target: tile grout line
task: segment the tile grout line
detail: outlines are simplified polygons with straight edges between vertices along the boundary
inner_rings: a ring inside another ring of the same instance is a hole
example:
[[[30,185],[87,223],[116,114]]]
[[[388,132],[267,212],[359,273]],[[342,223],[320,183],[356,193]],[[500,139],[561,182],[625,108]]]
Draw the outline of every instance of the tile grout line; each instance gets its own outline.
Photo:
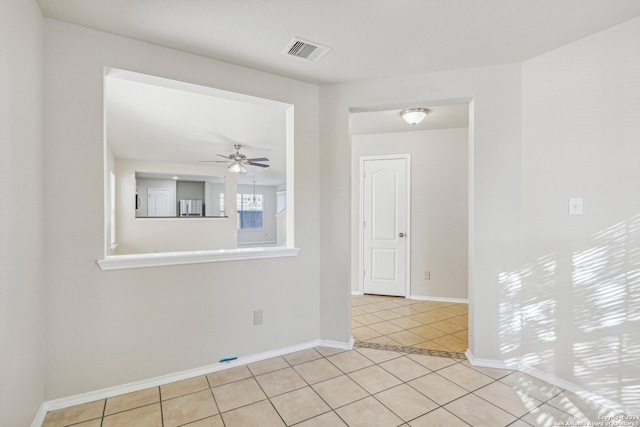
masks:
[[[529,413],[530,411],[519,417],[518,416],[499,406],[476,394],[477,391],[497,382],[500,382],[499,379],[492,379],[493,381],[485,385],[471,391],[463,396],[462,396],[447,403],[447,405],[453,402],[471,394],[480,399],[510,415],[516,418],[515,420],[510,423],[511,424],[515,422],[523,416]],[[531,397],[533,396],[529,396],[527,393],[527,396]],[[500,383],[503,384],[505,383]]]
[[[365,369],[376,365],[400,381],[401,383],[379,391],[374,394],[370,393],[354,380],[346,373],[343,373],[362,388],[370,395],[343,406],[347,406],[351,404],[365,399],[371,397],[388,410],[405,424],[406,424],[431,412],[442,407],[442,406],[411,386],[408,382],[403,380],[392,373],[376,362],[372,360],[362,353],[358,352],[360,354],[368,360],[372,362],[374,365],[369,366],[356,370],[350,372],[350,373]],[[419,416],[407,421],[378,399],[376,395],[400,386],[405,384],[429,400],[439,406]],[[403,357],[413,361],[405,355],[400,354],[398,357],[390,359],[381,363],[399,359]],[[429,373],[412,379],[411,381],[425,376],[435,372],[423,365],[420,365],[430,371]],[[415,363],[419,363],[414,361]]]
[[[354,320],[362,325],[361,327],[380,324],[378,323],[390,323],[406,330],[410,330],[415,329],[421,326],[430,326],[435,329],[442,332],[446,335],[454,334],[462,331],[468,329],[468,327],[464,327],[455,323],[453,324],[462,328],[454,332],[451,332],[441,329],[434,324],[439,323],[451,323],[453,319],[468,316],[467,314],[456,315],[446,318],[426,322],[423,320],[417,320],[412,317],[429,312],[416,313],[411,315],[400,316],[392,319],[383,319],[375,314],[380,312],[369,313],[382,321],[378,322],[371,322],[367,324],[362,323],[356,319],[352,319]],[[404,327],[393,322],[401,319],[408,319],[418,323],[418,326],[408,327]],[[358,317],[361,315],[356,315],[352,317]]]
[[[162,427],[164,427],[164,415],[162,393],[162,387],[160,386],[158,386],[159,399],[160,409],[161,423]]]
[[[317,394],[310,383],[295,370],[296,365],[292,365],[284,356],[277,356],[281,358],[289,365],[287,367],[276,369],[259,374],[256,375],[251,369],[250,364],[246,366],[251,376],[254,380],[265,396],[265,399],[250,403],[224,412],[228,412],[242,408],[244,408],[256,403],[267,400],[271,405],[286,426],[286,423],[271,400],[272,398],[284,395],[288,393],[308,387],[312,389]],[[264,389],[256,377],[263,375],[284,370],[289,368],[293,369],[300,378],[305,382],[306,386],[287,391],[273,396],[268,396]],[[320,357],[304,362],[298,363],[301,364],[324,358],[326,359],[326,357],[315,350]],[[220,385],[221,386],[239,382],[249,378],[234,381]],[[327,404],[321,396],[317,396],[326,404],[331,409],[330,405]],[[222,419],[222,412],[219,412],[221,416]],[[323,413],[323,414],[329,412],[328,411]],[[306,421],[305,419],[300,422]],[[254,363],[260,363],[259,361]],[[316,416],[323,415],[320,414]]]
[[[220,417],[221,422],[223,423],[223,427],[226,427],[226,424],[223,417],[222,418],[222,413],[213,392],[213,387],[212,387],[208,377],[208,373],[204,376],[206,381],[209,387],[209,390],[212,396],[215,405],[217,410]]]
[[[285,360],[297,374],[301,377],[308,387],[312,389],[315,394],[325,403],[330,410],[322,413],[310,418],[301,421],[293,425],[298,425],[311,419],[319,417],[327,413],[332,412],[344,423],[348,426],[346,422],[328,402],[320,395],[306,379],[295,370],[296,365],[292,365],[285,357],[283,357]],[[306,362],[302,362],[297,365],[299,365],[317,360],[324,359],[329,363],[330,363],[334,366],[328,358],[329,357],[322,354],[313,348],[313,350],[321,356],[320,358],[310,360]],[[317,382],[316,385],[326,381],[329,381],[334,378],[329,378],[322,381]],[[343,353],[344,352],[340,352],[333,355],[332,356]],[[342,372],[337,366],[335,367]]]
[[[453,416],[457,418],[466,423],[464,420],[443,406],[449,404],[452,402],[470,394],[473,394],[473,392],[469,391],[463,387],[452,381],[450,381],[454,384],[469,392],[453,400],[442,405],[436,402],[414,387],[409,383],[409,381],[405,381],[395,375],[391,372],[386,369],[378,363],[375,362],[362,353],[358,352],[359,353],[373,363],[375,364],[371,366],[378,366],[386,372],[398,379],[401,383],[385,389],[381,390],[375,394],[369,393],[369,396],[374,398],[377,402],[383,406],[393,414],[405,424],[415,420],[428,414],[438,409],[442,409],[448,412]],[[438,406],[433,409],[410,420],[406,421],[405,420],[377,398],[376,395],[388,390],[390,390],[401,385],[406,385],[430,401],[434,402]],[[412,379],[410,381],[413,381],[427,376],[434,373],[438,375],[448,381],[450,380],[441,375],[436,372],[442,370],[454,365],[462,363],[462,359],[449,365],[441,368],[437,370],[433,370],[415,361],[414,362],[419,364],[430,371],[429,373]],[[387,361],[400,359],[400,357],[404,357],[408,359],[414,361],[405,355],[400,354],[399,357],[387,360]],[[367,367],[359,369],[360,370],[368,368]],[[364,398],[357,401],[366,399],[366,397]],[[436,355],[431,357],[437,357]],[[495,380],[491,382],[498,381]],[[354,372],[359,371],[355,370]],[[345,375],[349,375],[345,373]],[[355,401],[351,403],[355,403]]]
[[[456,364],[460,364],[463,362],[461,361],[431,372],[452,383],[466,391],[466,393],[443,404],[440,404],[434,401],[438,407],[407,422],[412,421],[438,409],[441,408],[466,423],[467,422],[444,406],[446,406],[467,396],[472,395],[484,401],[490,405],[498,409],[515,418],[509,425],[515,422],[525,416],[533,410],[530,410],[521,416],[518,416],[499,406],[491,402],[476,394],[476,392],[494,383],[499,382],[502,384],[506,385],[499,380],[503,378],[511,374],[509,374],[497,379],[491,377],[476,370],[476,372],[492,380],[488,383],[471,391],[450,379],[442,375],[438,372]],[[433,400],[407,382],[406,383],[407,385],[433,402]],[[540,407],[554,397],[550,397],[547,401],[543,401],[540,405],[536,406],[536,408]],[[427,374],[422,376],[414,378],[411,381],[424,377],[431,374]],[[533,398],[534,397],[524,392],[528,396]]]
[[[369,368],[373,366],[378,366],[385,371],[401,382],[401,383],[380,391],[377,393],[380,393],[403,384],[407,384],[403,380],[397,377],[374,361],[359,352],[356,352],[373,364],[371,365],[348,372],[346,372],[328,358],[336,355],[327,356],[321,355],[328,362],[333,366],[345,376],[353,382],[369,395],[353,401],[341,406],[338,408],[332,408],[326,400],[314,389],[312,385],[307,382],[306,379],[302,378],[305,382],[327,406],[331,410],[302,421],[303,422],[308,420],[333,411],[343,422],[348,425],[344,419],[338,414],[336,410],[371,397],[377,402],[383,406],[399,419],[405,423],[404,419],[394,412],[375,397],[375,395],[369,392],[349,376],[348,374]],[[315,383],[318,384],[339,377],[334,377]],[[405,356],[399,354],[399,356],[390,360],[398,359]],[[293,364],[292,366],[285,357],[285,361],[291,365],[291,367],[295,369]]]
[[[245,408],[249,406],[266,400],[270,400],[265,392],[265,399],[261,399],[257,401],[236,407],[223,412],[219,410],[220,416],[224,425],[223,413],[227,413],[233,411],[243,408]],[[251,378],[247,377],[239,380],[232,381],[228,383],[222,384],[218,386],[210,388],[212,395],[213,393],[213,388],[216,388],[236,383],[250,379],[254,379],[260,388],[260,384],[257,381],[253,375],[253,374],[249,369],[249,371],[252,376]],[[214,400],[217,406],[217,402],[215,399],[215,394],[214,396]],[[221,371],[216,371],[219,372]],[[194,393],[189,393],[192,394]]]
[[[286,427],[288,425],[284,419],[282,415],[277,409],[272,401],[270,396],[266,392],[258,380],[257,377],[251,369],[251,363],[247,367],[256,383],[265,396],[267,400],[275,412],[282,421]],[[285,361],[285,363],[289,365],[289,368],[293,368],[284,356],[277,356],[281,358]],[[277,370],[266,372],[260,375],[263,375],[272,372],[276,372],[279,370],[289,369],[287,368],[282,368]],[[261,362],[256,362],[259,363]],[[258,402],[253,402],[256,403]],[[250,405],[245,405],[248,406]]]
[[[504,409],[490,402],[475,394],[475,391],[479,390],[489,385],[499,381],[492,378],[492,382],[471,391],[438,373],[436,372],[437,375],[446,380],[451,382],[457,386],[468,392],[446,403],[441,405],[440,407],[454,416],[459,419],[468,424],[467,422],[456,414],[452,412],[447,408],[445,406],[462,399],[467,396],[472,395],[481,399],[493,406],[517,418],[511,423],[516,422],[518,418]],[[441,370],[447,367],[440,369]],[[421,391],[415,390],[419,392]]]
[[[106,407],[108,399],[104,399],[104,405],[102,415],[100,422],[100,427],[102,427],[104,423],[105,415],[106,411]]]
[[[313,386],[306,381],[306,379],[301,376],[303,379],[319,398],[330,408],[330,411],[325,412],[321,414],[316,415],[315,417],[309,418],[310,419],[320,416],[329,412],[333,412],[340,420],[348,426],[348,423],[337,413],[336,408],[334,408],[317,392]],[[344,353],[344,352],[337,353],[330,356],[326,356],[318,352],[325,360],[341,372],[343,373],[341,374],[350,378],[347,374],[329,360],[329,357]],[[329,378],[325,380],[317,382],[315,385],[324,382],[329,381],[339,377],[332,377],[334,378]],[[348,404],[341,406],[343,407],[355,402],[355,401]],[[308,420],[308,419],[302,421],[298,424]],[[359,384],[358,386],[362,388]],[[367,391],[363,389],[365,392]],[[320,359],[315,359],[318,360]],[[287,361],[289,364],[288,360]]]
[[[323,355],[323,356],[328,362],[342,373],[342,376],[345,376],[355,383],[359,387],[367,394],[367,396],[353,401],[341,406],[338,408],[333,408],[325,400],[325,402],[331,409],[340,419],[343,422],[348,426],[347,420],[340,416],[336,409],[343,408],[366,399],[370,397],[374,398],[377,402],[381,403],[375,397],[375,396],[366,390],[345,372],[332,362],[328,357]],[[365,369],[372,366],[378,366],[375,362],[356,350],[355,349],[351,351],[354,351],[374,364],[363,368],[352,371],[350,372],[355,372],[359,370]],[[318,384],[339,377],[335,377],[316,383]],[[338,355],[343,353],[337,353]],[[320,396],[321,400],[323,398]],[[402,420],[399,416],[398,418]],[[394,413],[394,415],[398,415]]]
[[[315,389],[313,386],[325,382],[332,380],[339,377],[328,378],[311,385],[304,377],[300,376],[305,382],[327,406],[331,410],[302,421],[296,425],[325,414],[331,412],[335,413],[338,418],[348,426],[348,423],[340,415],[336,410],[354,403],[365,399],[369,397],[373,397],[373,395],[371,394],[356,382],[345,372],[332,362],[329,358],[346,352],[341,352],[328,356],[323,355],[315,350],[324,359],[342,373],[342,375],[348,378],[369,395],[348,403],[337,408],[333,408]],[[295,365],[291,365],[289,361],[285,359],[285,361],[290,364],[295,371]],[[307,361],[320,360],[320,358]],[[375,364],[376,363],[367,358],[370,361]],[[307,362],[298,363],[300,365]],[[366,358],[363,354],[362,356]]]
[[[540,404],[529,410],[521,416],[517,416],[511,413],[505,409],[498,406],[488,401],[481,396],[476,395],[476,396],[501,409],[506,412],[516,417],[516,419],[511,424],[515,423],[517,420],[521,420],[526,423],[527,422],[521,419],[535,410],[541,407],[546,404],[555,409],[573,418],[580,419],[580,418],[573,415],[564,410],[553,405],[548,402],[565,391],[563,388],[558,388],[560,391],[547,398],[543,400],[538,399],[528,393],[521,390],[517,390],[524,394],[536,400],[540,401]],[[515,389],[514,387],[501,381],[501,380],[512,374],[509,374],[495,380],[494,382],[498,382],[510,388]],[[511,373],[520,372],[518,371],[514,371]],[[480,390],[479,388],[473,392],[475,394],[475,391]],[[487,387],[484,386],[480,388]]]

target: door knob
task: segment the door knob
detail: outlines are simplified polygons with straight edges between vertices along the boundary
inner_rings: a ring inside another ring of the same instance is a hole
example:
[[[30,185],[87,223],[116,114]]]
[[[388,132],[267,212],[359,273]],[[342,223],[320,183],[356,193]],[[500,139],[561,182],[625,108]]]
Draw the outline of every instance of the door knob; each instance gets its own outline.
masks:
[[[399,237],[401,237],[401,238],[405,236],[405,234],[401,232],[400,234],[399,232]]]

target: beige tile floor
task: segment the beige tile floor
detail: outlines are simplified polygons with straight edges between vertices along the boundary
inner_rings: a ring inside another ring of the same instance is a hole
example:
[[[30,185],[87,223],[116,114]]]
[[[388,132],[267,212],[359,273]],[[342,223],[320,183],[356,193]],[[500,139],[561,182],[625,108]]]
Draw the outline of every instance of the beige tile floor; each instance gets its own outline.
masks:
[[[412,300],[398,297],[391,297],[371,295],[352,296],[352,335],[356,341],[377,344],[384,346],[401,346],[430,350],[432,355],[440,355],[442,351],[447,356],[459,357],[466,351],[468,342],[468,304]]]
[[[132,393],[114,397],[48,413],[43,426],[48,427],[172,427],[176,426],[203,427],[268,427],[273,426],[330,427],[334,426],[373,427],[409,426],[413,427],[498,426],[553,426],[560,422],[587,425],[586,421],[598,422],[598,417],[619,415],[608,409],[585,401],[573,394],[520,372],[472,367],[466,360],[366,348],[345,351],[323,347],[317,347],[278,357]]]

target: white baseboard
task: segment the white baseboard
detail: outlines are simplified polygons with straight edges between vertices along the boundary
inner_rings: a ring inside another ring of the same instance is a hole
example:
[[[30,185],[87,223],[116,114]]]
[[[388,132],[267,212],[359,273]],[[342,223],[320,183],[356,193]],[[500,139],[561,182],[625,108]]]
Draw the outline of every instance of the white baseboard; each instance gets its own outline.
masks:
[[[418,295],[411,295],[407,298],[409,299],[427,301],[441,302],[462,303],[468,304],[468,299],[441,297],[424,296]],[[352,296],[361,296],[364,294],[359,290],[352,290],[351,293]]]
[[[352,350],[355,342],[355,338],[351,337],[348,343],[338,341],[326,340],[319,340],[316,345],[312,346],[314,347],[317,346],[321,346],[340,349],[347,350]]]
[[[468,299],[454,298],[442,297],[428,296],[414,295],[410,295],[409,299],[429,301],[440,302],[461,303],[468,304]]]
[[[47,410],[47,402],[43,402],[40,407],[31,425],[31,427],[41,427],[44,421],[46,414],[49,410],[48,408]]]
[[[229,362],[217,363],[201,367],[116,386],[67,397],[43,402],[30,427],[41,427],[47,412],[112,397],[191,378],[234,367],[248,364],[319,346],[349,350],[353,348],[354,342],[353,336],[349,342],[344,342],[319,339],[300,344],[243,357]]]
[[[474,357],[470,350],[468,348],[465,352],[465,355],[471,364],[475,366],[492,368],[512,370],[520,370],[521,366],[518,362],[512,361],[508,361],[488,359],[482,359]]]
[[[503,369],[516,370],[520,371],[551,384],[571,392],[587,400],[589,400],[627,415],[640,415],[640,409],[636,408],[627,407],[600,395],[589,391],[573,383],[553,375],[527,365],[516,359],[507,361],[475,358],[469,349],[464,353],[470,363],[474,366]]]

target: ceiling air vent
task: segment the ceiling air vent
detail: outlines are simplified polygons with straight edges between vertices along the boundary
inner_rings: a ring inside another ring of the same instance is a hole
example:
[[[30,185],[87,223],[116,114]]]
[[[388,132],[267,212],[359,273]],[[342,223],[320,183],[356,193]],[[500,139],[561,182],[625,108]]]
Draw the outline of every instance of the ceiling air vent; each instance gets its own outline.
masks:
[[[298,38],[293,38],[282,52],[284,54],[292,56],[312,62],[316,63],[325,55],[329,52],[331,48],[324,46]]]

